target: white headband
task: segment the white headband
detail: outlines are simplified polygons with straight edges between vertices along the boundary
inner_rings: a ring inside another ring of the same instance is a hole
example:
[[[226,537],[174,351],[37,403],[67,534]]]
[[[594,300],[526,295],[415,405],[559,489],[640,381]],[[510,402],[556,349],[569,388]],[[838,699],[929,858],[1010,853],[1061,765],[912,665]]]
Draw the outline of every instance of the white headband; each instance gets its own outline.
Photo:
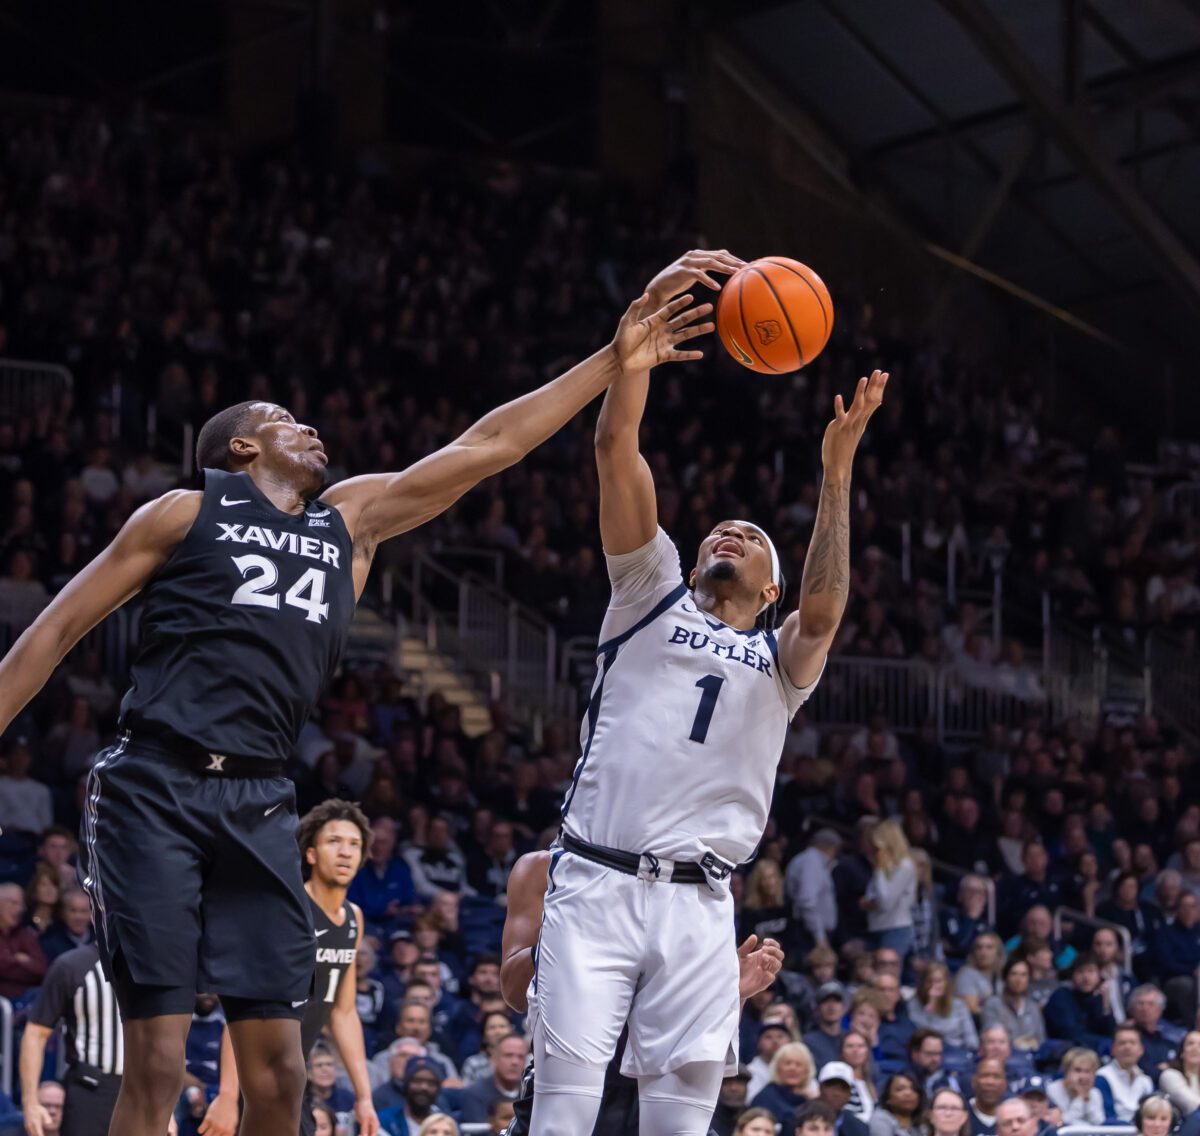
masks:
[[[772,580],[782,592],[782,578],[779,557],[775,546],[768,533],[758,525],[748,521],[735,519],[731,522],[753,529],[761,535],[766,542],[771,557],[772,571]],[[765,602],[759,610],[759,614],[771,605]]]

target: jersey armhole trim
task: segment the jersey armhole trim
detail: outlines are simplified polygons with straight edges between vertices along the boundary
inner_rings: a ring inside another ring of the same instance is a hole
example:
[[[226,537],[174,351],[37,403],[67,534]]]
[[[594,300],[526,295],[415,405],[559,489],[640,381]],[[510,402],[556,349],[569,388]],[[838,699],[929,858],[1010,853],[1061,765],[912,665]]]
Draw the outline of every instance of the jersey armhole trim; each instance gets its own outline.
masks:
[[[643,617],[624,632],[598,645],[596,649],[597,657],[610,654],[626,642],[636,633],[647,626],[682,598],[687,592],[687,585],[682,581],[665,596]]]

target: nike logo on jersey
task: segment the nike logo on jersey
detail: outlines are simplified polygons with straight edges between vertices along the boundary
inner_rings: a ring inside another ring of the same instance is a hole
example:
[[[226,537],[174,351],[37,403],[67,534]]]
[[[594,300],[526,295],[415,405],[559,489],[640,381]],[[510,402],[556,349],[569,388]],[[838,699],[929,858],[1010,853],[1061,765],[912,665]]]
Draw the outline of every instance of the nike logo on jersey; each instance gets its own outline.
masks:
[[[303,1000],[290,1002],[293,1009],[298,1008],[306,1004],[309,999],[303,999]]]
[[[329,929],[323,929],[315,931],[315,937],[319,938],[327,933]]]
[[[226,506],[235,506],[250,503],[251,499],[229,500],[226,496],[222,495],[221,501],[221,505]]]
[[[280,807],[280,803],[278,803],[266,809],[263,816],[269,816]]]

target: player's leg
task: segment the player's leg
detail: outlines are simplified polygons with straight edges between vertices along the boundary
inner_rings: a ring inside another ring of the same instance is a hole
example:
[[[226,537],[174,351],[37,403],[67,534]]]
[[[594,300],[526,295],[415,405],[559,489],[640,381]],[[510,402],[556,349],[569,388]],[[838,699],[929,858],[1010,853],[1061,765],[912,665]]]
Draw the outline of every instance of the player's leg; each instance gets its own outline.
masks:
[[[185,1064],[185,1046],[192,1019],[191,1009],[186,1012],[123,1021],[124,1072],[109,1131],[110,1136],[161,1136],[166,1131],[182,1089]]]
[[[636,908],[640,882],[567,853],[552,863],[542,926],[537,949],[534,990],[538,1015],[534,1030],[535,1089],[530,1128],[531,1136],[575,1136],[592,1131],[602,1100],[605,1072],[628,1016],[640,965],[642,942]]]
[[[205,923],[199,954],[203,988],[218,992],[229,1027],[245,1104],[242,1130],[249,1133],[298,1133],[306,1078],[300,1024],[311,988],[316,945],[301,875],[293,783],[281,777],[231,779],[207,779],[215,800],[209,809],[218,819],[202,895]]]
[[[200,838],[185,802],[193,776],[123,743],[102,753],[89,774],[81,833],[80,861],[104,965],[113,985],[122,1018],[125,1069],[110,1129],[114,1136],[159,1136],[165,1132],[182,1087],[185,1044],[194,1008],[200,923],[201,862]]]
[[[301,1047],[299,1019],[251,1016],[229,1022],[230,1035],[245,1104],[241,1130],[248,1133],[294,1133],[300,1131],[302,1099],[306,1082],[306,1071]],[[247,1013],[250,1004],[224,998],[223,1003],[227,1014]]]
[[[640,1110],[639,1136],[707,1136],[724,1074],[724,1061],[692,1062],[666,1074],[638,1078]]]
[[[621,1072],[638,1080],[641,1105],[641,1132],[659,1135],[705,1133],[719,1094],[723,1072],[735,1041],[739,1022],[738,965],[731,898],[702,885],[654,883],[647,886],[647,948],[642,979],[630,1013],[629,1039]]]

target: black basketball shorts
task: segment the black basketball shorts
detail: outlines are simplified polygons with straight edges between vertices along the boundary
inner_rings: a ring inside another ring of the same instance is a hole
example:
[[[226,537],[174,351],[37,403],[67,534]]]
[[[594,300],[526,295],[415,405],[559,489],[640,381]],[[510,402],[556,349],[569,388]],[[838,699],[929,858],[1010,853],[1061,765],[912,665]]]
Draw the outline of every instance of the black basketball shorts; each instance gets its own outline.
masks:
[[[89,775],[81,832],[80,874],[91,900],[102,959],[126,1019],[191,1012],[197,991],[222,995],[233,1018],[300,1017],[310,993],[315,957],[315,937],[301,875],[294,784],[284,776],[232,776],[218,769],[205,773],[194,757],[128,737],[100,754]]]

